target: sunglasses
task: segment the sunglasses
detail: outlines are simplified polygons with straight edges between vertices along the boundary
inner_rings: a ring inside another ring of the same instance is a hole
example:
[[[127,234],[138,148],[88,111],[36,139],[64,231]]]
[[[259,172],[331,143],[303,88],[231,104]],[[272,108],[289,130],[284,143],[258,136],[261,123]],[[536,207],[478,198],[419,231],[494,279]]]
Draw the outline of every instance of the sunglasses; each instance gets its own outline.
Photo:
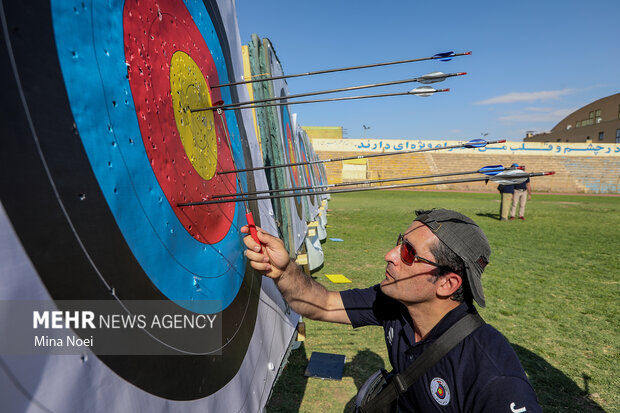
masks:
[[[396,245],[400,245],[400,257],[403,263],[409,266],[413,264],[416,261],[423,262],[435,266],[439,268],[445,268],[430,260],[424,258],[417,255],[415,249],[404,237],[402,233],[400,233]]]

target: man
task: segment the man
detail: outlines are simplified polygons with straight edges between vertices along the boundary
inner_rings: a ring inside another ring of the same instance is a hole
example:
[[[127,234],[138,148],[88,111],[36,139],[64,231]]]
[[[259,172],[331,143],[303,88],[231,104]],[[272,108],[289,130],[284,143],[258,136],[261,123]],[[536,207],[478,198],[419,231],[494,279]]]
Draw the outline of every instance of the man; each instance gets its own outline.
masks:
[[[501,196],[500,207],[500,221],[508,221],[508,215],[512,200],[514,192],[514,185],[506,185],[500,184],[497,189],[499,190]]]
[[[514,191],[512,200],[512,204],[510,214],[510,220],[514,220],[517,204],[519,204],[519,219],[524,220],[524,215],[526,202],[531,199],[531,194],[532,192],[530,180],[528,177],[525,182],[514,185]],[[521,170],[525,171],[525,167],[523,165]],[[519,165],[513,164],[514,167]]]
[[[313,319],[359,326],[372,325],[383,326],[391,364],[397,373],[401,373],[431,344],[448,328],[467,314],[476,312],[472,299],[484,308],[485,300],[480,277],[490,257],[490,246],[482,230],[469,218],[455,211],[436,209],[429,211],[418,211],[416,218],[406,231],[399,235],[397,245],[385,254],[387,265],[384,279],[378,285],[365,289],[354,289],[340,292],[330,291],[309,277],[290,259],[282,241],[259,230],[258,236],[263,246],[259,245],[248,235],[244,239],[251,266],[273,280],[291,307],[301,315]],[[399,411],[433,412],[508,412],[529,413],[541,411],[534,392],[513,349],[505,338],[490,325],[485,324],[466,337],[410,387],[398,400]],[[242,232],[247,233],[247,227],[243,227]]]

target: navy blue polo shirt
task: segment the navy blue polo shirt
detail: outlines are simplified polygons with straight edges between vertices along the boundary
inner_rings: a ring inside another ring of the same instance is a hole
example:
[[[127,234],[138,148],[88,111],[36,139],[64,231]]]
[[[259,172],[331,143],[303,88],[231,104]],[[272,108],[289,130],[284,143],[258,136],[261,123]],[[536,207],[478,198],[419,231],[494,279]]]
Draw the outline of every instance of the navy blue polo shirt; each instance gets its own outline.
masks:
[[[527,189],[527,185],[530,181],[530,179],[528,177],[523,183],[515,184],[514,185],[514,189],[517,190],[525,190]]]
[[[522,413],[543,412],[537,401],[535,392],[528,380],[515,352],[505,337],[488,323],[476,330],[458,344],[445,356],[425,373],[398,401],[399,412],[455,412]],[[477,312],[473,306],[463,303],[451,311],[432,329],[424,340],[415,343],[412,321],[405,306],[381,292],[379,285],[364,289],[354,289],[341,292],[343,303],[353,327],[372,325],[383,326],[390,361],[395,371],[401,374],[431,344],[454,323],[470,312]]]
[[[500,192],[501,193],[514,193],[515,185],[501,185],[501,183],[498,187],[498,189]]]

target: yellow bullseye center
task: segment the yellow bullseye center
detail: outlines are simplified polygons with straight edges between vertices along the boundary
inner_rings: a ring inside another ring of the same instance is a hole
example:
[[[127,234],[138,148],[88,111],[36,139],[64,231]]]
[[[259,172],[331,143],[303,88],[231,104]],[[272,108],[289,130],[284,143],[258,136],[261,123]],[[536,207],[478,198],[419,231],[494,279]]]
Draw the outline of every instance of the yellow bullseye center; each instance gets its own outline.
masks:
[[[194,108],[203,108],[212,106],[211,92],[199,67],[189,55],[181,51],[176,51],[172,57],[170,67],[170,79],[174,116],[181,141],[189,160],[198,174],[205,180],[210,180],[215,174],[217,163],[217,139],[213,111],[189,112]]]

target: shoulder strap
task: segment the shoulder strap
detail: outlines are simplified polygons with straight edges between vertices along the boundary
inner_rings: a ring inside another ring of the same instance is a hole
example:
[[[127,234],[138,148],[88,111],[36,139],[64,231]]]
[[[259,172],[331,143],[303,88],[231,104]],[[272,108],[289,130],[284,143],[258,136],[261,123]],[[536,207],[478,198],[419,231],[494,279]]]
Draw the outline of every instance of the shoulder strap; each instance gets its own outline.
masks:
[[[468,314],[453,325],[446,331],[433,343],[403,372],[394,376],[392,380],[376,397],[369,401],[367,405],[361,407],[360,412],[374,412],[381,411],[390,405],[393,400],[406,392],[409,387],[462,340],[479,327],[485,324],[484,320],[477,314]]]

